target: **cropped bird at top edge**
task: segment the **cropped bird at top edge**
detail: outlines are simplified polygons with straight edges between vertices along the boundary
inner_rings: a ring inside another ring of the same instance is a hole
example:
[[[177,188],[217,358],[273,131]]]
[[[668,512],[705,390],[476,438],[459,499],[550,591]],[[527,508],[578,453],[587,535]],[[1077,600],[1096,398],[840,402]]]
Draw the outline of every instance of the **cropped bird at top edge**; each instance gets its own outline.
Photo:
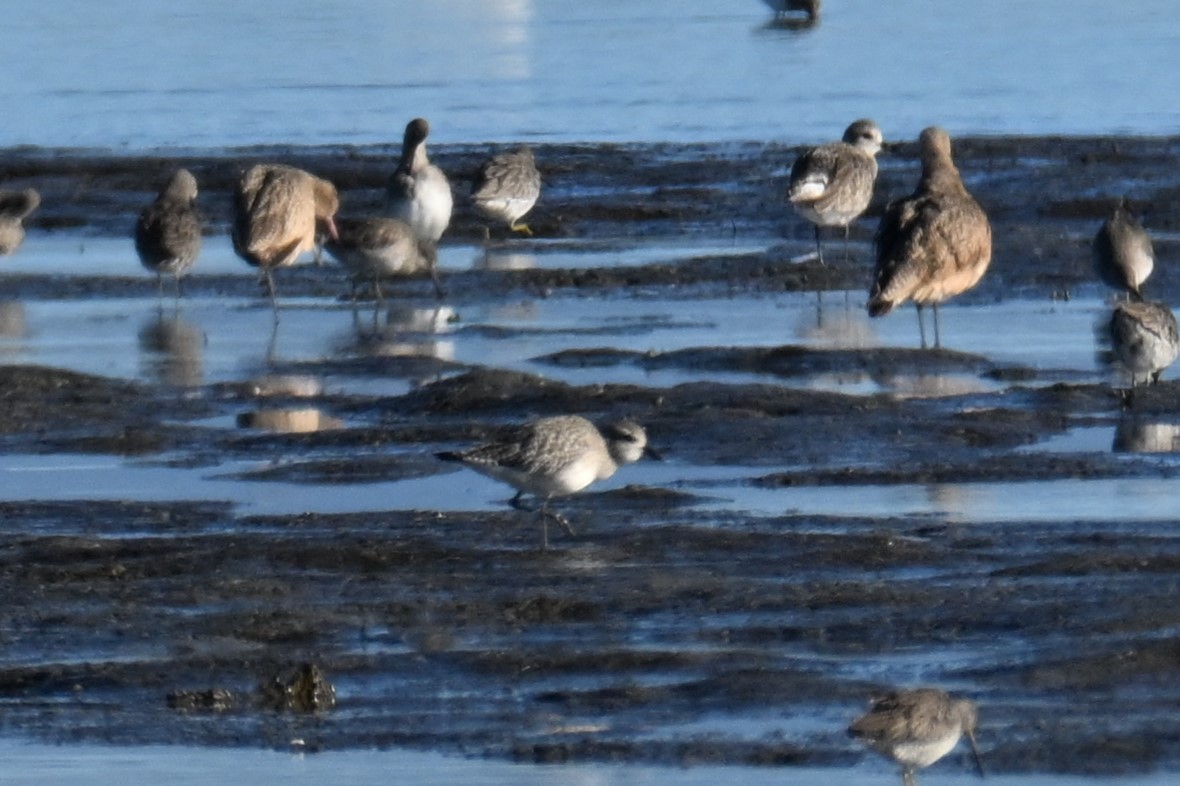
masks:
[[[337,237],[326,240],[325,249],[349,271],[353,282],[354,298],[358,282],[367,281],[372,283],[377,301],[384,300],[381,284],[382,279],[392,277],[407,277],[424,273],[429,274],[439,297],[443,294],[437,274],[437,246],[431,241],[420,239],[409,225],[402,220],[387,217],[355,218],[341,217],[336,220]]]
[[[510,505],[523,510],[522,499],[527,492],[542,501],[543,547],[548,547],[547,519],[552,517],[573,536],[572,528],[564,517],[548,510],[550,498],[575,494],[594,482],[611,477],[620,466],[635,462],[645,455],[659,459],[659,454],[648,446],[646,431],[634,422],[626,420],[599,427],[584,417],[571,415],[545,417],[517,427],[500,439],[462,451],[436,453],[441,460],[458,462],[482,474],[508,484],[518,490]]]
[[[232,238],[235,251],[250,264],[259,268],[273,306],[277,306],[273,272],[276,268],[293,265],[301,253],[316,249],[317,227],[322,226],[330,239],[337,235],[333,218],[339,207],[339,198],[333,183],[291,166],[272,164],[259,164],[250,168],[240,179],[235,195]]]
[[[876,157],[883,145],[882,131],[873,120],[860,119],[847,126],[841,141],[810,148],[801,153],[792,166],[788,197],[795,210],[814,225],[816,248],[820,263],[824,264],[821,240],[821,227],[840,227],[844,229],[846,254],[849,225],[866,211],[872,199],[878,168]]]
[[[419,238],[437,243],[449,225],[452,216],[453,198],[450,183],[441,169],[430,162],[427,154],[426,141],[430,128],[426,119],[416,118],[407,123],[404,134],[402,154],[398,165],[387,186],[388,208],[394,218],[400,219],[412,227]]]
[[[873,700],[869,712],[854,720],[848,728],[848,735],[860,740],[873,750],[901,765],[903,786],[916,786],[915,770],[930,766],[942,758],[954,748],[963,735],[968,738],[978,773],[983,778],[984,771],[975,736],[978,717],[976,705],[968,699],[956,699],[937,687],[892,691]]]
[[[180,280],[194,265],[201,249],[202,217],[197,207],[198,185],[196,179],[188,170],[182,168],[174,172],[152,203],[141,212],[136,225],[135,244],[142,266],[156,275],[159,293],[163,294],[163,275],[170,275],[174,278],[176,298],[180,296]]]
[[[39,193],[35,189],[27,188],[20,191],[6,190],[0,189],[0,256],[11,255],[21,246],[26,234],[23,221],[40,206],[41,200]]]
[[[1141,287],[1154,270],[1154,253],[1150,237],[1142,225],[1130,212],[1127,205],[1127,201],[1124,197],[1117,204],[1112,214],[1100,227],[1092,242],[1092,256],[1095,272],[1106,285],[1136,299],[1143,299]]]
[[[991,228],[985,212],[967,190],[952,158],[950,136],[941,128],[929,127],[922,131],[919,139],[922,173],[918,186],[910,196],[895,200],[887,206],[876,233],[876,265],[867,308],[870,316],[879,318],[907,301],[913,301],[917,309],[922,348],[927,346],[922,307],[931,303],[934,308],[935,347],[941,346],[938,307],[940,303],[973,287],[980,281],[990,264],[992,252]]]
[[[521,146],[510,152],[497,154],[483,163],[473,184],[471,195],[476,210],[489,219],[505,223],[511,231],[532,235],[532,231],[527,224],[517,222],[531,210],[539,198],[541,187],[541,178],[536,166],[532,149],[527,146]]]

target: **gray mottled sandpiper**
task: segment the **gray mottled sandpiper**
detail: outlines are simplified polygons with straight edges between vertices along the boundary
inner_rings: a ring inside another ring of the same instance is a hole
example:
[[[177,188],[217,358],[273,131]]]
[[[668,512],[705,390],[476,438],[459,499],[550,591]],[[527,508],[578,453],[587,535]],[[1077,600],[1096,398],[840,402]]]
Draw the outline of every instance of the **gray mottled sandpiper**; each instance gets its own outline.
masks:
[[[1109,324],[1111,344],[1114,356],[1122,367],[1130,374],[1132,389],[1140,381],[1149,384],[1158,382],[1163,371],[1174,362],[1180,352],[1180,334],[1175,316],[1171,308],[1165,303],[1130,301],[1118,304],[1114,309]]]
[[[1141,286],[1152,273],[1154,266],[1154,256],[1152,242],[1146,230],[1130,212],[1125,199],[1119,202],[1111,216],[1102,224],[1092,243],[1092,257],[1096,274],[1107,286],[1138,299],[1142,298]]]
[[[187,169],[179,169],[174,173],[153,202],[140,213],[135,230],[135,244],[141,262],[146,269],[156,274],[160,295],[163,290],[163,275],[170,275],[174,278],[176,297],[180,296],[180,278],[188,273],[195,263],[201,248],[202,219],[196,204],[198,186],[195,178]]]
[[[426,273],[431,276],[437,295],[442,296],[442,290],[436,273],[437,247],[432,241],[420,239],[409,225],[402,220],[384,217],[362,218],[342,218],[336,220],[337,237],[326,239],[325,246],[328,252],[350,272],[354,286],[354,295],[358,283],[362,281],[372,282],[376,298],[382,301],[381,279],[391,277],[404,277]]]
[[[513,151],[496,155],[482,165],[472,189],[472,200],[477,211],[492,220],[504,222],[513,231],[518,231],[531,236],[532,232],[527,224],[518,224],[519,220],[533,208],[540,194],[541,178],[536,166],[533,151],[527,146],[522,146]]]

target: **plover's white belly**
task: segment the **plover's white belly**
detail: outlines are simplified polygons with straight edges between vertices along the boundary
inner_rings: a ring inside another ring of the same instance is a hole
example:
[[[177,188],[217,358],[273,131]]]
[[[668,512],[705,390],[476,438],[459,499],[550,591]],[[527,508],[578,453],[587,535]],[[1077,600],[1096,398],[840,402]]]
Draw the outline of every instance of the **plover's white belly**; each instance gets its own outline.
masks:
[[[918,741],[896,744],[892,749],[892,755],[895,760],[904,765],[919,768],[923,768],[929,766],[943,757],[955,747],[961,735],[961,730],[956,726],[951,732],[923,741]]]

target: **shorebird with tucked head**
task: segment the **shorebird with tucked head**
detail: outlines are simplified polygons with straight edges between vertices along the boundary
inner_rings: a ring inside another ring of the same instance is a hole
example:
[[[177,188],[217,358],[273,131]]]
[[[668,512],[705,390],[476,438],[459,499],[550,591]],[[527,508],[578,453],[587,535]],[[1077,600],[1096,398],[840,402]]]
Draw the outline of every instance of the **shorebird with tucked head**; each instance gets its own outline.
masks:
[[[358,282],[372,281],[375,296],[379,301],[384,299],[381,287],[381,279],[391,277],[405,277],[425,273],[431,276],[437,296],[443,295],[436,271],[437,249],[433,242],[419,239],[408,224],[399,219],[376,217],[372,218],[341,218],[336,221],[337,237],[327,239],[325,249],[352,274],[354,295]]]
[[[795,161],[791,171],[788,198],[798,213],[814,224],[816,247],[820,262],[824,264],[821,242],[821,227],[843,227],[847,244],[849,224],[865,212],[871,201],[878,168],[876,156],[883,146],[882,132],[874,121],[861,118],[847,127],[841,141],[807,149]]]
[[[968,738],[979,775],[983,777],[984,771],[975,738],[977,708],[971,700],[954,698],[940,689],[922,688],[892,692],[874,700],[869,712],[853,721],[848,730],[849,735],[862,741],[872,749],[902,766],[903,786],[916,786],[915,770],[929,766],[950,752],[964,735]]]
[[[659,454],[648,446],[646,433],[642,427],[631,421],[621,421],[600,428],[582,416],[557,416],[542,418],[519,427],[495,441],[463,451],[436,453],[441,460],[458,462],[484,475],[506,483],[518,490],[510,505],[523,510],[522,499],[526,492],[542,500],[543,546],[548,547],[547,519],[551,517],[573,535],[572,529],[565,517],[548,511],[549,499],[576,493],[594,482],[611,477],[620,466],[637,461],[645,455],[659,459]]]
[[[876,233],[876,267],[868,304],[868,315],[879,318],[907,301],[913,301],[917,307],[922,347],[926,347],[922,308],[930,303],[934,306],[935,348],[940,346],[938,307],[941,302],[974,287],[986,272],[991,260],[992,244],[990,224],[984,211],[967,190],[952,159],[950,136],[941,128],[929,127],[922,131],[919,139],[922,173],[917,189],[910,196],[890,202]]]
[[[1142,298],[1141,286],[1152,273],[1154,266],[1154,254],[1150,236],[1140,223],[1130,212],[1125,198],[1119,202],[1111,216],[1102,224],[1092,243],[1092,256],[1095,270],[1100,279],[1108,286],[1138,300]]]
[[[420,239],[437,243],[449,224],[453,207],[453,197],[448,179],[440,168],[430,163],[427,153],[425,141],[429,133],[429,124],[425,119],[415,118],[407,124],[404,134],[401,159],[387,186],[388,207],[393,217],[398,218],[410,225]]]
[[[21,191],[0,190],[0,255],[9,255],[17,250],[25,238],[23,220],[38,208],[41,202],[39,193],[34,189],[28,188]]]
[[[201,246],[201,216],[196,205],[198,189],[196,178],[186,169],[179,169],[174,173],[153,202],[140,213],[136,226],[135,241],[137,252],[144,267],[157,275],[158,291],[162,297],[163,275],[170,275],[174,278],[176,297],[180,296],[180,278],[188,273],[198,257]]]
[[[482,165],[472,188],[472,200],[477,211],[489,219],[503,222],[513,231],[521,232],[529,236],[533,234],[527,224],[518,224],[519,220],[533,208],[540,194],[541,178],[536,166],[533,151],[527,146],[522,146],[513,151],[494,156]]]
[[[294,264],[302,252],[315,250],[318,226],[322,225],[329,238],[335,238],[337,234],[333,218],[339,207],[338,193],[332,183],[290,166],[270,164],[253,165],[240,179],[235,195],[235,208],[232,236],[235,251],[250,264],[260,269],[273,306],[277,306],[273,269]]]

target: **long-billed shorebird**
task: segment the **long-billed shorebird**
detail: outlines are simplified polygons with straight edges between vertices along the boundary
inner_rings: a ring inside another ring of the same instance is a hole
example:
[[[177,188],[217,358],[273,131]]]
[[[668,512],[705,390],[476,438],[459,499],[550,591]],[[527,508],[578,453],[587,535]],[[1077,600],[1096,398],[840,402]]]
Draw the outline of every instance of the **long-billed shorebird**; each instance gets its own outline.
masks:
[[[967,190],[952,159],[950,137],[942,128],[928,127],[919,135],[922,175],[916,190],[910,196],[891,202],[887,207],[876,233],[876,267],[867,311],[872,318],[885,315],[897,306],[912,300],[917,308],[922,347],[926,347],[922,307],[931,303],[934,308],[935,348],[940,346],[938,307],[941,302],[975,286],[987,270],[992,254],[991,229],[985,212]]]
[[[1095,270],[1100,279],[1108,286],[1142,300],[1141,286],[1152,273],[1154,266],[1154,256],[1151,239],[1141,223],[1129,212],[1125,198],[1119,202],[1111,216],[1102,224],[1092,243],[1092,256]]]
[[[38,208],[41,202],[39,193],[34,189],[28,188],[20,191],[0,190],[0,255],[8,255],[14,253],[24,240],[26,234],[22,221]]]
[[[188,170],[181,168],[174,173],[153,202],[140,213],[136,226],[135,237],[136,249],[143,267],[156,274],[159,292],[162,297],[164,274],[174,278],[176,297],[180,296],[180,278],[188,273],[199,255],[201,244],[202,219],[196,204],[198,186],[195,178]]]
[[[646,431],[633,421],[621,421],[600,428],[582,416],[553,416],[539,419],[518,428],[498,440],[459,452],[442,452],[435,455],[442,460],[459,462],[480,473],[518,489],[510,504],[517,509],[523,509],[522,499],[526,492],[542,500],[543,546],[548,546],[547,519],[552,517],[572,535],[572,528],[564,517],[548,510],[549,499],[576,493],[594,482],[611,477],[620,466],[637,461],[645,455],[658,459],[658,454],[647,446]]]
[[[418,238],[411,227],[402,220],[384,217],[364,218],[341,218],[336,220],[337,237],[328,239],[325,243],[326,250],[349,271],[353,280],[354,296],[358,282],[371,280],[377,300],[382,300],[381,279],[389,277],[404,277],[425,273],[431,276],[437,294],[441,297],[442,291],[436,272],[437,248],[434,242]]]
[[[425,119],[415,118],[407,124],[404,134],[401,159],[387,186],[388,207],[393,217],[401,219],[412,227],[419,238],[437,243],[449,224],[453,207],[453,197],[449,181],[440,168],[430,163],[427,153],[425,141],[429,133],[429,124]]]
[[[903,786],[916,786],[915,770],[929,766],[950,752],[964,735],[968,738],[979,774],[983,777],[984,771],[975,738],[977,708],[971,700],[954,698],[940,689],[922,688],[892,692],[882,697],[873,699],[873,705],[869,712],[853,721],[848,730],[849,735],[862,741],[872,749],[902,766]]]
[[[1130,375],[1133,389],[1141,379],[1146,385],[1158,382],[1163,371],[1175,361],[1180,351],[1180,333],[1174,313],[1168,304],[1138,301],[1120,302],[1114,309],[1109,324],[1111,344],[1114,356]]]
[[[844,229],[846,244],[850,223],[863,214],[870,204],[878,168],[876,157],[883,144],[882,132],[874,121],[861,118],[847,127],[841,141],[807,149],[795,161],[791,171],[788,198],[798,213],[814,224],[816,247],[820,262],[824,263],[821,241],[821,227],[840,227]]]
[[[301,253],[316,249],[317,225],[322,225],[330,239],[337,235],[333,218],[339,207],[338,193],[332,183],[290,166],[270,164],[253,165],[240,180],[235,195],[235,212],[231,238],[236,252],[250,264],[260,268],[273,307],[277,302],[272,270],[294,264]]]
[[[533,208],[540,194],[541,178],[536,166],[533,151],[527,146],[522,146],[513,151],[495,155],[482,165],[474,182],[471,195],[476,210],[489,219],[505,222],[511,231],[518,231],[531,236],[532,232],[527,224],[518,224],[519,220]]]

